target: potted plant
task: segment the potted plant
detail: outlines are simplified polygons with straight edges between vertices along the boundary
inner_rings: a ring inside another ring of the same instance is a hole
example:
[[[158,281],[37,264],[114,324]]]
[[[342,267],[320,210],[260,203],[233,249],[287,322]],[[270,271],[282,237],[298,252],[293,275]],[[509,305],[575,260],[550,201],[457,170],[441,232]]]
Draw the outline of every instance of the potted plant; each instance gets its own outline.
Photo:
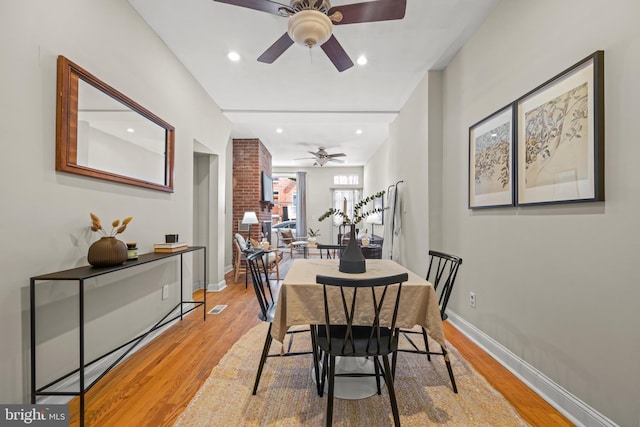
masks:
[[[318,218],[320,222],[333,215],[341,217],[344,225],[349,225],[351,238],[340,258],[340,264],[339,271],[349,273],[364,273],[366,269],[365,259],[358,245],[356,237],[356,225],[369,216],[383,211],[383,208],[376,208],[370,211],[361,211],[365,206],[376,199],[384,196],[385,192],[384,190],[363,199],[355,205],[352,216],[347,215],[347,202],[345,198],[344,202],[344,206],[343,210],[331,208]]]
[[[309,228],[308,236],[309,236],[307,240],[308,240],[309,244],[314,245],[317,243],[317,237],[319,237],[320,236],[319,229],[318,230],[314,230],[311,228]]]

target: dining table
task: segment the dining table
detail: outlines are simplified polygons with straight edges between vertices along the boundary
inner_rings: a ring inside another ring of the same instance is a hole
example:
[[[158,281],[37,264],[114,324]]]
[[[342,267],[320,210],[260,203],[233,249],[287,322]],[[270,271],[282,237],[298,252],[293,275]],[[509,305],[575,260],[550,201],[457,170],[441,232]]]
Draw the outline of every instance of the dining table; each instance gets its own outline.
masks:
[[[339,272],[339,259],[313,259],[295,259],[283,280],[278,296],[276,309],[272,325],[271,334],[274,339],[282,343],[288,329],[294,326],[325,324],[323,294],[323,285],[316,283],[316,275],[357,279],[366,279],[408,273],[408,280],[402,286],[396,327],[409,329],[419,325],[424,327],[430,337],[446,348],[445,339],[438,301],[433,285],[424,278],[419,276],[393,260],[387,259],[366,259],[366,272],[354,274]],[[345,391],[341,392],[337,380],[335,396],[349,399],[366,397],[376,393],[375,380],[371,378],[372,382],[360,386],[354,382],[344,384]],[[364,367],[365,361],[350,361],[351,366],[343,369],[369,369],[373,365],[369,359],[369,368]],[[371,318],[373,314],[372,305],[365,305],[366,309],[371,311],[355,314],[363,319]]]

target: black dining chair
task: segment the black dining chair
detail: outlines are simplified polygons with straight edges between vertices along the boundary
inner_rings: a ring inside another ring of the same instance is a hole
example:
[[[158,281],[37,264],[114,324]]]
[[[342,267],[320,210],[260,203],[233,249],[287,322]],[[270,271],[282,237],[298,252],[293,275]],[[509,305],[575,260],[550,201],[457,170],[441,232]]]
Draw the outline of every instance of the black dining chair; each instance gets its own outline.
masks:
[[[323,356],[321,384],[318,391],[322,397],[325,379],[328,379],[328,393],[326,426],[332,425],[335,376],[354,376],[375,375],[380,395],[379,377],[381,371],[388,390],[395,425],[400,426],[399,415],[389,358],[398,348],[398,330],[395,325],[397,317],[402,285],[408,278],[408,273],[391,276],[367,279],[340,278],[317,275],[316,282],[323,285],[325,324],[317,325],[316,331],[317,335],[316,343]],[[373,359],[376,374],[356,374],[352,373],[336,374],[336,359],[338,357],[367,357]],[[356,319],[364,313],[371,312],[371,319],[366,321]],[[337,323],[333,319],[345,319]]]
[[[283,354],[269,354],[270,347],[273,339],[271,335],[272,324],[277,305],[272,293],[268,278],[268,272],[265,264],[262,250],[258,250],[247,255],[246,261],[252,278],[254,290],[259,304],[260,309],[258,316],[262,321],[269,322],[269,327],[267,332],[263,349],[256,376],[252,394],[256,395],[261,376],[267,357],[282,356],[292,356],[312,354],[316,376],[316,384],[319,384],[318,353],[316,352],[315,337],[315,332],[310,329],[288,331],[286,335],[290,336],[287,352]],[[304,352],[292,352],[291,349],[294,335],[299,333],[310,333],[312,345],[312,350]],[[267,290],[269,294],[267,297]]]
[[[323,251],[325,251],[326,258],[329,259],[336,258],[340,258],[342,251],[347,247],[343,245],[325,244],[318,243],[317,246],[320,252],[321,260],[323,257]]]
[[[429,250],[429,265],[426,279],[433,284],[438,300],[442,321],[447,319],[446,309],[457,275],[459,268],[462,263],[462,258],[441,252]],[[399,349],[398,352],[407,352],[412,353],[425,354],[430,362],[432,355],[442,355],[444,358],[454,393],[458,393],[452,368],[446,349],[442,345],[440,351],[434,351],[429,348],[427,331],[423,328],[419,331],[401,329],[400,332],[409,342],[412,348],[408,349]],[[420,348],[410,337],[411,334],[417,334],[422,335],[424,345],[424,349]],[[393,357],[393,372],[395,372],[397,357]]]

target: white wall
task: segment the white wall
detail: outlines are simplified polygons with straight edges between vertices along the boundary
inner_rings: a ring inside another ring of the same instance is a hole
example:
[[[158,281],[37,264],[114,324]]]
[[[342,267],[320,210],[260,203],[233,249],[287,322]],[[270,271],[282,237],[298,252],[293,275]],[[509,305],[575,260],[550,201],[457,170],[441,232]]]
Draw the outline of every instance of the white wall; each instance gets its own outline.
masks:
[[[640,174],[637,167],[640,151],[634,126],[640,111],[638,96],[640,92],[640,4],[635,0],[568,0],[561,2],[503,0],[447,67],[442,76],[430,72],[417,87],[392,126],[388,147],[388,170],[383,172],[377,155],[364,167],[367,178],[377,169],[391,181],[403,178],[407,184],[404,211],[404,251],[412,250],[419,256],[403,258],[402,264],[422,274],[423,255],[429,247],[460,255],[464,260],[448,309],[558,386],[557,391],[578,403],[574,415],[587,415],[576,422],[603,426],[609,419],[622,426],[634,426],[640,423],[640,362],[640,309],[640,282],[634,260],[640,251]],[[606,158],[606,203],[596,203],[472,211],[467,209],[468,127],[599,49],[605,50]],[[432,109],[440,108],[443,116],[442,147],[438,147],[438,132],[433,130],[439,115]],[[467,301],[470,290],[477,294],[477,309],[470,308]],[[429,172],[421,165],[428,156]],[[441,107],[434,101],[442,95]]]
[[[125,0],[64,0],[52,2],[42,0],[2,1],[0,17],[0,81],[3,152],[0,169],[3,191],[0,212],[0,232],[5,242],[0,252],[0,403],[29,401],[29,277],[86,264],[87,248],[98,237],[89,230],[89,212],[95,212],[106,223],[129,216],[135,217],[121,239],[128,241],[137,241],[140,253],[151,252],[153,243],[160,241],[166,232],[176,232],[189,242],[192,230],[193,141],[199,141],[224,161],[230,125],[213,102]],[[56,57],[64,55],[176,127],[175,192],[171,194],[55,172]],[[165,263],[141,270],[141,274],[125,274],[114,277],[124,281],[126,285],[104,278],[88,285],[90,340],[93,349],[107,346],[146,327],[173,302],[179,293],[175,263]],[[41,285],[38,300],[42,311],[38,320],[43,332],[38,339],[43,370],[38,378],[48,378],[57,368],[53,365],[58,362],[73,366],[77,358],[75,323],[77,318],[73,285],[63,283],[61,287]],[[161,301],[160,285],[171,284],[171,300]],[[224,252],[224,247],[209,248],[215,258]],[[219,233],[225,233],[222,221],[217,227]],[[186,282],[184,290],[189,291],[191,283]]]
[[[386,191],[390,183],[387,176],[388,168],[389,144],[387,139],[371,157],[366,164],[363,170],[363,194],[367,196],[378,192],[384,190]],[[379,234],[377,229],[376,234],[381,235],[382,231],[381,228]]]
[[[388,177],[389,143],[387,139],[370,158],[363,169],[364,182],[363,193],[365,197],[379,192],[383,190],[386,191],[391,183]],[[367,224],[364,228],[368,228],[369,232],[381,237],[384,239],[385,235],[385,229],[384,222],[389,220],[388,209],[383,213],[383,224],[377,225],[373,225]],[[384,207],[387,208],[387,194],[384,197]]]
[[[388,158],[389,169],[387,175],[388,185],[403,181],[398,186],[401,203],[401,236],[394,238],[398,245],[398,251],[394,253],[393,259],[420,275],[426,274],[426,261],[429,240],[428,229],[429,219],[428,196],[428,135],[429,121],[428,112],[429,98],[428,75],[420,82],[390,127]]]
[[[640,175],[637,168],[640,151],[635,125],[640,114],[640,80],[640,3],[636,0],[568,0],[557,2],[541,1],[502,1],[446,68],[444,75],[443,243],[446,249],[461,256],[464,261],[449,308],[601,414],[624,426],[638,425],[640,418],[640,309],[640,280],[635,262],[640,249]],[[468,127],[472,125],[600,48],[605,51],[606,134],[606,203],[513,208],[472,211],[467,209]],[[467,302],[469,290],[477,294],[477,309],[470,308]]]
[[[443,240],[443,212],[442,208],[443,198],[442,178],[444,166],[442,161],[443,145],[443,110],[442,106],[443,96],[443,71],[429,71],[428,76],[428,98],[429,102],[428,113],[429,120],[428,133],[428,176],[427,180],[428,188],[428,245],[429,249],[444,251]]]
[[[227,272],[232,270],[233,254],[232,240],[234,235],[233,226],[233,139],[229,138],[227,143],[225,152],[227,161],[226,167],[225,182],[226,191],[225,192],[224,212],[226,236],[225,249],[226,247],[224,265]]]

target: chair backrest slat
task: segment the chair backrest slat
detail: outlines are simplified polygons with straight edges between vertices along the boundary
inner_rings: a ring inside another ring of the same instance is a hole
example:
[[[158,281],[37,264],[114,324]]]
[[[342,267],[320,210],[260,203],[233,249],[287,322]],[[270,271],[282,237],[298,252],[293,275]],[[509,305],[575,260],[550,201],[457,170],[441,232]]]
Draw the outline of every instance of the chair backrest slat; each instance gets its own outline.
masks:
[[[458,270],[462,262],[462,258],[452,255],[437,251],[429,250],[429,265],[426,279],[433,284],[437,295],[442,319],[446,319],[446,308],[457,276]]]
[[[324,250],[328,259],[335,258],[340,258],[343,251],[346,247],[345,245],[325,244],[318,243],[316,246],[319,250],[322,259]]]
[[[341,352],[345,354],[356,351],[354,331],[358,328],[363,327],[369,328],[368,333],[369,337],[366,347],[366,352],[372,354],[378,354],[383,350],[390,351],[381,347],[382,337],[397,334],[396,326],[402,285],[408,278],[408,273],[391,276],[367,279],[355,279],[324,276],[320,275],[316,276],[316,282],[323,285],[323,292],[326,335],[330,344],[332,339],[341,339]],[[334,297],[332,305],[329,295],[329,288],[339,288],[339,308]],[[332,320],[334,311],[342,311],[344,323],[334,324]],[[341,326],[342,337],[331,337],[332,326]],[[365,325],[355,321],[362,318],[362,311],[371,314]],[[392,308],[392,314],[386,320],[382,318],[383,310],[388,310],[388,306]],[[391,346],[394,340],[388,339],[383,342]],[[366,292],[357,292],[361,288]],[[395,297],[394,301],[387,300]],[[366,297],[370,294],[371,298]]]
[[[270,307],[274,304],[273,296],[270,303],[265,289],[265,283],[263,280],[263,273],[266,281],[266,286],[269,286],[267,269],[264,260],[264,252],[260,249],[249,254],[246,261],[248,265],[251,275],[255,293],[262,313],[265,319],[267,318],[267,313]]]

